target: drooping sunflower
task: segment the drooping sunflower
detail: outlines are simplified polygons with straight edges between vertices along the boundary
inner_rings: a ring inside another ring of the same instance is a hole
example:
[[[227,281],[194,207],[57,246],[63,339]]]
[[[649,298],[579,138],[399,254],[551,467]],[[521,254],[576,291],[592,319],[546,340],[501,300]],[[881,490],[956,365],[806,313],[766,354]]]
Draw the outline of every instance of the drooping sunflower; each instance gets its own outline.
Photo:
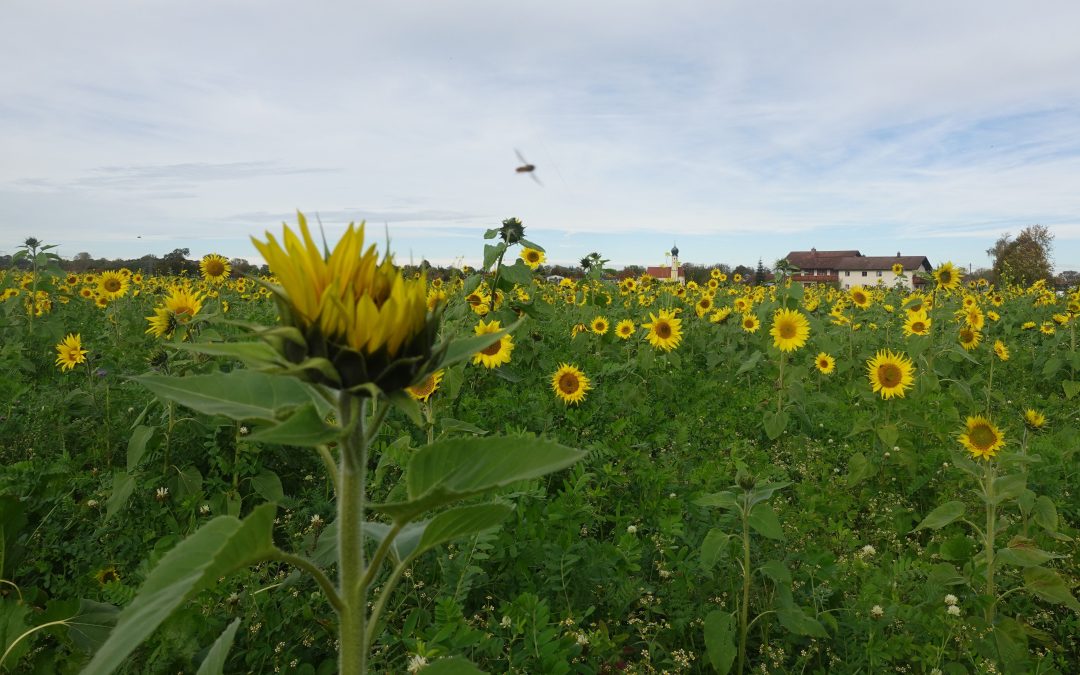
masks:
[[[866,309],[871,305],[872,301],[871,295],[865,289],[860,286],[855,286],[850,289],[849,293],[852,303],[859,307],[861,309]]]
[[[748,333],[755,333],[760,327],[760,321],[755,314],[744,314],[741,320],[741,329]]]
[[[529,268],[535,270],[546,260],[546,256],[544,252],[539,250],[527,247],[524,247],[519,255],[519,256]]]
[[[732,313],[732,307],[728,306],[725,306],[715,311],[710,315],[709,320],[712,323],[723,323]]]
[[[1025,424],[1033,430],[1040,430],[1046,425],[1046,418],[1044,414],[1034,409],[1030,408],[1025,410],[1024,415]]]
[[[635,331],[635,326],[633,321],[629,319],[624,319],[617,324],[615,331],[617,336],[622,339],[626,340],[632,337]]]
[[[1002,340],[999,339],[995,341],[993,348],[994,352],[1001,361],[1007,361],[1010,357],[1010,353],[1007,347]]]
[[[419,383],[405,388],[407,393],[414,400],[423,402],[427,402],[432,394],[437,390],[444,376],[444,370],[439,370],[430,374]]]
[[[489,369],[498,367],[510,361],[514,345],[510,334],[505,334],[497,341],[473,355],[473,364],[480,364]],[[475,328],[476,335],[492,334],[501,331],[500,321],[494,320],[488,323],[481,319]]]
[[[815,359],[815,366],[821,374],[828,375],[835,371],[835,358],[824,352],[820,352]]]
[[[928,335],[932,324],[932,319],[927,315],[925,311],[909,312],[903,328],[903,332],[905,336],[917,335],[922,336]]]
[[[62,341],[54,346],[57,352],[56,365],[63,371],[70,371],[77,365],[86,362],[86,358],[87,350],[82,349],[80,334],[68,334]]]
[[[578,404],[585,398],[586,394],[591,388],[590,382],[583,372],[573,365],[562,363],[553,376],[551,382],[554,394],[567,405]]]
[[[994,457],[999,449],[1005,445],[1004,437],[1000,430],[987,419],[981,415],[967,417],[965,431],[959,436],[959,442],[976,458],[990,459]]]
[[[650,313],[651,323],[642,324],[648,331],[646,338],[653,347],[666,351],[670,351],[678,346],[682,338],[681,319],[676,318],[676,312],[660,309],[658,318],[655,314]]]
[[[115,271],[109,270],[104,272],[98,277],[97,288],[99,297],[103,297],[108,301],[112,301],[124,296],[127,292],[129,287],[129,282],[127,277]]]
[[[206,281],[215,284],[222,284],[227,280],[231,272],[231,265],[227,259],[217,254],[208,254],[202,258],[199,265],[201,274]]]
[[[906,389],[914,385],[914,363],[901,352],[894,353],[890,350],[881,350],[871,359],[867,363],[868,378],[874,392],[879,393],[884,400],[895,396],[904,397]]]
[[[590,325],[592,332],[598,335],[605,335],[608,331],[610,327],[608,320],[605,317],[599,316],[593,319]]]
[[[805,315],[797,310],[781,309],[775,313],[770,333],[773,338],[773,344],[782,352],[789,352],[797,350],[806,344],[810,331],[809,323]]]
[[[961,345],[968,351],[974,350],[980,343],[982,337],[980,332],[969,327],[964,326],[959,332],[958,338]]]
[[[937,285],[937,288],[949,291],[953,290],[959,287],[962,279],[962,274],[960,270],[954,266],[952,262],[945,262],[933,271],[933,276]]]

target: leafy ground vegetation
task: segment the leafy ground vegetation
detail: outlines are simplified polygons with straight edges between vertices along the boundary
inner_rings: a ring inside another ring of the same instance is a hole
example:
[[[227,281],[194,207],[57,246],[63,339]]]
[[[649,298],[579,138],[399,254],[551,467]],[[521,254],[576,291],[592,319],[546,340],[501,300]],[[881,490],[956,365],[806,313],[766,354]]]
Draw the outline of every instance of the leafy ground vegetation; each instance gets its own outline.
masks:
[[[911,292],[902,289],[751,286],[716,270],[707,284],[678,286],[642,277],[603,281],[599,259],[585,278],[549,283],[533,271],[545,255],[512,219],[487,234],[484,268],[433,279],[379,263],[347,269],[334,260],[362,256],[363,233],[341,254],[284,245],[269,278],[236,277],[223,258],[207,256],[198,277],[145,276],[125,270],[67,274],[41,243],[28,241],[19,268],[0,273],[0,647],[6,672],[252,672],[607,673],[1076,673],[1080,662],[1077,529],[1080,518],[1080,357],[1076,342],[1080,292],[969,283],[947,262]],[[359,480],[366,543],[336,525],[356,516],[341,504],[351,480]],[[396,339],[409,369],[373,366]],[[356,280],[335,302],[317,282],[341,277]],[[363,633],[365,654],[350,653],[341,636]],[[366,434],[356,455],[347,433],[358,421]],[[359,310],[363,297],[375,298],[376,315]],[[311,271],[331,260],[328,277]]]

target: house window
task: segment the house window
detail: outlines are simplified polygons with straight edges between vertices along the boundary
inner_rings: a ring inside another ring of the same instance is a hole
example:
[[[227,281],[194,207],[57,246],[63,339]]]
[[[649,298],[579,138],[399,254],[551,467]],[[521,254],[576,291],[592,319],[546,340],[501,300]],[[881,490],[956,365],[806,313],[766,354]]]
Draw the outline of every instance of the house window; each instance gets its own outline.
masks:
[[[844,272],[845,276],[850,276],[850,272],[849,270],[845,270]]]
[[[868,275],[866,270],[862,271],[862,275],[863,277],[867,277]]]
[[[877,270],[879,271],[876,271],[876,276],[878,277],[882,277],[883,272],[881,270]]]

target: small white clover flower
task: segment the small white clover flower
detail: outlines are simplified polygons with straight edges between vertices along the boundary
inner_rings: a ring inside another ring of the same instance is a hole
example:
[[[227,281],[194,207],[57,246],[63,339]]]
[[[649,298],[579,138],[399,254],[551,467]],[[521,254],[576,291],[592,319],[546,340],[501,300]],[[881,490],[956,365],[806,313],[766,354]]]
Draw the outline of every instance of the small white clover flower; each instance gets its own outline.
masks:
[[[945,604],[949,606],[953,606],[957,604],[958,600],[957,596],[951,594],[947,594],[944,598]]]
[[[512,619],[507,615],[505,615],[501,618],[500,625],[502,628],[506,629],[510,628],[512,624]]]
[[[425,657],[418,655],[413,655],[408,662],[407,671],[410,673],[414,673],[418,672],[423,668],[429,664]]]
[[[211,513],[211,508],[209,504],[204,503],[199,507],[199,511],[200,515],[207,515]]]
[[[947,607],[947,613],[952,616],[960,616],[961,612],[960,608],[956,605],[951,605]]]
[[[244,436],[248,435],[249,431],[248,427],[243,425],[239,427],[239,435]]]
[[[860,555],[863,557],[871,557],[876,554],[876,550],[874,546],[867,544],[860,549]]]
[[[325,523],[319,514],[314,514],[310,520],[310,525],[315,528],[319,528]]]
[[[169,498],[170,493],[168,487],[158,487],[155,492],[155,499],[160,502],[163,502]]]
[[[94,508],[98,507],[99,503],[96,499],[91,499],[87,500],[86,505],[89,508]]]
[[[627,533],[633,535],[637,534],[637,527],[634,525],[629,525],[626,530]]]
[[[878,605],[874,605],[870,611],[871,618],[876,619],[882,618],[884,614],[884,610],[882,606]]]

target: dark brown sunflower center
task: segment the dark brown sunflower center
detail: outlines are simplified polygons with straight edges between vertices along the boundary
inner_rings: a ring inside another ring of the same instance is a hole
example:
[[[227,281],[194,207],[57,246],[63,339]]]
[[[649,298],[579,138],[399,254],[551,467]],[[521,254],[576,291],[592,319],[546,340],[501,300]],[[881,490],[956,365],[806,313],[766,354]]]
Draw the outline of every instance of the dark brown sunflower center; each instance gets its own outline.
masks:
[[[950,283],[952,279],[951,273],[947,271],[942,271],[940,275],[940,281],[944,286]]]
[[[411,388],[412,393],[418,397],[422,398],[431,394],[434,389],[434,376],[430,376],[419,384],[412,387]]]
[[[482,303],[482,299],[479,295],[475,294],[470,294],[467,298],[468,303],[473,306],[477,306]]]
[[[866,296],[860,293],[856,293],[853,297],[856,304],[865,304],[867,299]]]
[[[559,378],[558,385],[560,391],[567,395],[571,395],[577,392],[580,386],[579,380],[575,374],[570,372],[566,372]]]
[[[795,338],[797,334],[797,328],[792,322],[783,322],[779,327],[779,332],[781,339],[789,340]]]
[[[499,353],[501,349],[502,342],[501,339],[495,342],[491,345],[481,350],[481,354],[482,353],[488,356],[493,356]]]
[[[529,251],[526,255],[526,260],[529,262],[539,262],[539,253],[535,251]]]
[[[924,322],[920,321],[912,322],[912,328],[913,332],[921,333],[925,331],[926,327]]]
[[[664,339],[670,338],[672,334],[672,330],[670,324],[663,322],[657,322],[654,327],[654,331],[659,338]]]
[[[973,342],[975,336],[974,332],[968,329],[963,329],[960,333],[960,341],[966,344]]]
[[[103,288],[110,293],[114,293],[119,291],[122,285],[119,279],[110,278],[103,281]]]
[[[221,261],[215,260],[207,261],[205,268],[207,275],[213,277],[221,276],[224,272],[224,265]]]
[[[978,424],[970,431],[969,436],[972,445],[981,450],[987,450],[999,441],[997,435],[989,425],[982,424]]]
[[[898,365],[891,363],[886,363],[879,366],[877,371],[878,379],[883,388],[894,388],[900,385],[902,378],[902,371]]]

